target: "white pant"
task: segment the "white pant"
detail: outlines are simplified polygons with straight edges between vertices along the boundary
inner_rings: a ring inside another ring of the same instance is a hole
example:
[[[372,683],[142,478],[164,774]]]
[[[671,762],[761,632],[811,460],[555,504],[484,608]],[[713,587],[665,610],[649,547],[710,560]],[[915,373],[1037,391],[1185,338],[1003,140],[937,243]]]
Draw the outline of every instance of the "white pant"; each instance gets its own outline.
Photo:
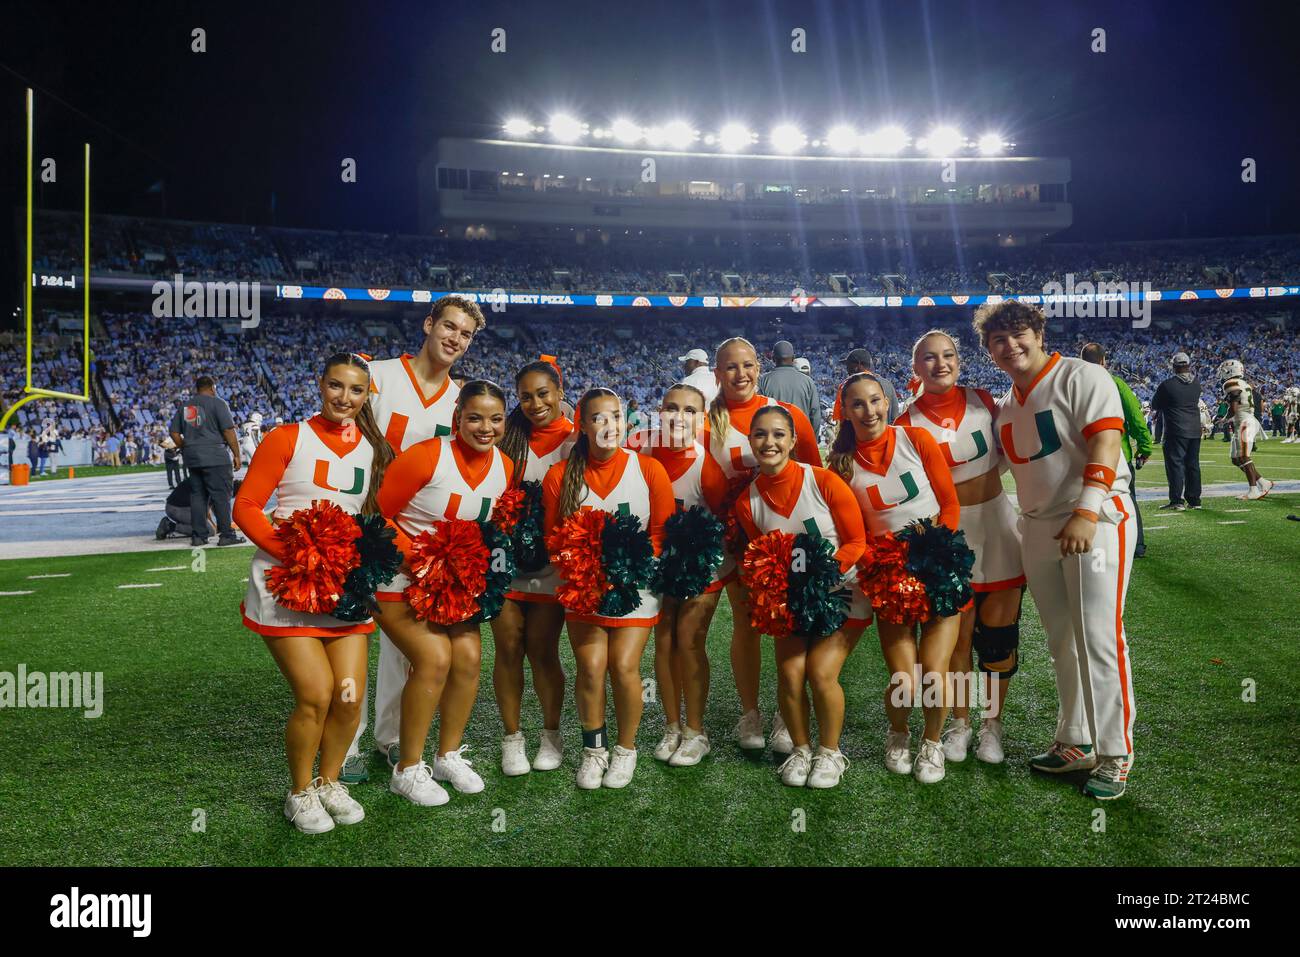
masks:
[[[1136,537],[1136,524],[1128,498],[1115,495],[1102,503],[1091,553],[1062,557],[1056,536],[1069,516],[1047,520],[1021,516],[1022,553],[1027,582],[1044,627],[1055,673],[1059,704],[1056,740],[1068,744],[1093,744],[1099,755],[1116,756],[1133,754],[1132,733],[1135,711],[1132,676],[1122,618],[1124,600],[1128,587]]]
[[[1262,426],[1252,414],[1246,413],[1238,413],[1233,422],[1233,429],[1230,448],[1230,455],[1234,458],[1250,458],[1257,440],[1262,430]]]
[[[374,691],[374,741],[377,749],[386,751],[389,745],[399,743],[401,697],[410,669],[409,661],[381,630],[379,658],[377,672],[377,686]],[[367,681],[365,704],[362,709],[360,722],[354,739],[348,751],[348,757],[359,754],[361,738],[367,727],[367,712],[372,692]]]

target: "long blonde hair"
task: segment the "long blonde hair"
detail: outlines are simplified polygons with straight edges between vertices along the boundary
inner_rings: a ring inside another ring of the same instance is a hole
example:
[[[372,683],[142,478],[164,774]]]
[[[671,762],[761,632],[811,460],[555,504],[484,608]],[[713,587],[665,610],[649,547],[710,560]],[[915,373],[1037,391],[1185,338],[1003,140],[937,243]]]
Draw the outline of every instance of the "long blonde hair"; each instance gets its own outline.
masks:
[[[912,396],[910,404],[920,398],[924,391],[924,384],[915,370],[917,359],[917,353],[922,343],[927,339],[933,336],[942,336],[948,339],[960,364],[961,355],[959,342],[951,334],[944,330],[936,328],[932,328],[917,339],[912,347],[912,375],[909,385]]]
[[[577,511],[588,490],[585,480],[585,471],[588,461],[590,444],[585,430],[581,430],[585,408],[590,401],[600,397],[610,397],[621,403],[617,394],[608,388],[596,387],[586,391],[579,400],[575,412],[575,418],[580,428],[580,434],[568,456],[563,475],[559,500],[558,516],[561,521]]]
[[[730,417],[723,389],[719,380],[719,389],[708,408],[708,418],[712,440],[717,443],[719,448],[725,448],[725,440],[730,427]],[[754,353],[756,360],[758,356],[756,348],[745,338],[737,336],[728,339],[721,343],[715,351],[714,363],[715,375],[719,367],[720,356],[731,345],[741,343]]]
[[[881,389],[882,394],[886,395],[880,378],[873,373],[863,372],[851,375],[842,382],[839,389],[840,406],[843,413],[837,433],[828,454],[828,468],[847,482],[851,482],[853,475],[853,468],[852,464],[857,444],[856,433],[853,423],[849,418],[844,396],[850,386],[864,380],[874,381]]]

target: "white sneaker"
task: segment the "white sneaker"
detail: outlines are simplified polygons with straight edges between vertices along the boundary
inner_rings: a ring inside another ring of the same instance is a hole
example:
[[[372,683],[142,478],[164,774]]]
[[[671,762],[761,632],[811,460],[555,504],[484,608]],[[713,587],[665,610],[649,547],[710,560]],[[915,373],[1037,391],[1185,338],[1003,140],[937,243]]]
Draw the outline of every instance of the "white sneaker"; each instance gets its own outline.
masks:
[[[711,750],[711,744],[706,733],[701,732],[688,737],[684,735],[679,747],[668,760],[668,765],[676,767],[693,766],[699,763]]]
[[[887,769],[892,772],[902,774],[911,773],[913,765],[910,750],[910,731],[900,732],[889,731],[886,739],[884,763]]]
[[[592,748],[584,747],[581,761],[577,774],[577,787],[584,789],[597,789],[601,787],[603,777],[609,766],[609,751],[604,748]]]
[[[402,770],[393,769],[389,788],[391,792],[405,797],[417,805],[429,807],[441,805],[449,802],[449,795],[433,778],[428,764],[421,761]]]
[[[287,796],[284,808],[285,817],[303,834],[317,834],[327,832],[334,828],[335,822],[320,802],[316,778],[304,791],[296,793],[290,792]]]
[[[918,782],[925,784],[935,783],[943,779],[945,775],[944,751],[940,744],[923,738],[914,766],[914,776]]]
[[[316,789],[321,806],[336,823],[345,825],[358,823],[364,819],[365,815],[364,809],[356,800],[351,797],[346,786],[342,782],[334,781],[324,783]]]
[[[668,725],[662,738],[653,753],[656,759],[662,761],[668,761],[680,746],[682,742],[682,734],[678,725]]]
[[[848,759],[838,750],[833,751],[820,746],[812,762],[812,767],[807,779],[807,786],[811,788],[831,788],[839,784],[843,773],[849,765]]]
[[[556,730],[542,729],[539,748],[532,764],[533,770],[544,771],[553,770],[561,766],[563,755],[563,743],[560,731]]]
[[[485,787],[484,781],[472,768],[472,762],[463,757],[463,753],[468,749],[468,745],[463,745],[458,749],[436,757],[431,771],[435,780],[450,782],[457,791],[463,794],[475,794],[483,791]]]
[[[999,764],[1006,760],[1002,741],[1003,733],[1002,719],[985,718],[981,723],[978,734],[978,744],[976,752],[977,759],[983,762],[993,764]]]
[[[770,744],[771,749],[775,754],[788,755],[793,751],[794,747],[791,736],[778,710],[774,716]]]
[[[506,776],[519,776],[529,773],[531,767],[526,754],[526,741],[524,732],[520,731],[513,734],[502,736],[501,769]]]
[[[603,776],[602,783],[603,787],[617,789],[625,787],[631,780],[635,771],[637,762],[637,751],[633,749],[626,749],[619,745],[614,745],[608,769]]]
[[[1258,500],[1268,495],[1275,483],[1271,480],[1261,477],[1259,482],[1256,486],[1251,486],[1245,498],[1250,501]]]
[[[948,728],[940,735],[946,760],[960,763],[966,759],[972,735],[972,730],[969,718],[963,719],[954,718]]]
[[[749,750],[762,750],[766,744],[763,734],[761,714],[756,710],[751,710],[744,713],[735,728],[734,733],[742,749]]]
[[[808,781],[812,757],[812,750],[810,746],[804,745],[792,749],[791,753],[778,769],[783,784],[795,787],[804,787]]]

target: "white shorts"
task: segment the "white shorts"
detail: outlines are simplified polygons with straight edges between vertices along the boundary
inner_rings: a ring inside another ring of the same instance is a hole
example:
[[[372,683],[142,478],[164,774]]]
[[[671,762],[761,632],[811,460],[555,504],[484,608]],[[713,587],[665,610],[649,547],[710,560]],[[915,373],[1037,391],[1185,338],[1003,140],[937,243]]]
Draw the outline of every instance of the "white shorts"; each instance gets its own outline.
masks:
[[[281,605],[267,589],[265,573],[271,568],[279,564],[271,555],[261,549],[257,549],[251,564],[246,594],[241,606],[243,624],[251,630],[266,637],[297,635],[325,637],[359,633],[368,634],[375,630],[374,619],[367,619],[363,622],[346,622],[329,615],[294,612]]]
[[[556,603],[555,593],[561,581],[558,573],[553,564],[549,563],[535,573],[520,575],[513,580],[505,596],[516,601],[542,603]]]
[[[857,580],[857,569],[856,565],[845,575],[845,583],[850,585],[851,601],[846,626],[859,627],[866,627],[871,624],[873,617],[873,611],[870,602]]]
[[[1252,454],[1255,443],[1261,431],[1261,426],[1258,420],[1250,413],[1239,413],[1234,417],[1230,453],[1233,458],[1249,458]]]
[[[1022,556],[1021,537],[1018,527],[1018,516],[1008,497],[1003,493],[983,503],[961,507],[959,525],[975,555],[972,577],[972,589],[977,592],[987,592],[1022,586],[1026,583]]]

